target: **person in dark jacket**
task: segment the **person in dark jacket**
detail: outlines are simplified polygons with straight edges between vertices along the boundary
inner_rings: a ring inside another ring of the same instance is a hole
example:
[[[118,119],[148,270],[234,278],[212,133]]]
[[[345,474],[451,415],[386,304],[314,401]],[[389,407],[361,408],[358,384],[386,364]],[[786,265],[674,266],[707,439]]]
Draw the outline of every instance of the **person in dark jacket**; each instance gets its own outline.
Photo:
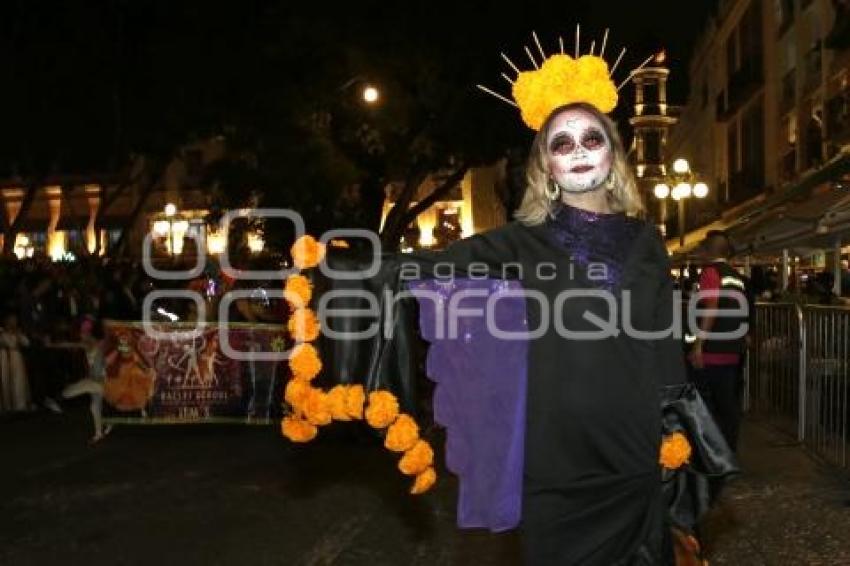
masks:
[[[732,254],[732,246],[728,235],[722,231],[709,231],[704,242],[704,248],[710,261],[702,269],[699,285],[700,298],[697,304],[701,310],[698,322],[697,337],[689,355],[694,371],[694,381],[712,412],[730,447],[736,449],[741,418],[742,362],[746,349],[746,338],[750,320],[750,299],[746,278],[731,266],[728,261]]]

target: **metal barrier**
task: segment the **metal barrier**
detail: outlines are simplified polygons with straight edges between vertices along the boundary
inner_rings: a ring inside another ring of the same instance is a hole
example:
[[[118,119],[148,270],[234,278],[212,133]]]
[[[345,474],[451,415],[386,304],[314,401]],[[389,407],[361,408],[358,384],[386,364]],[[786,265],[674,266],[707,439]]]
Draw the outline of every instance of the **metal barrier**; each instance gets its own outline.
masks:
[[[806,400],[803,439],[809,448],[827,460],[843,467],[847,467],[848,429],[848,345],[848,331],[850,327],[850,309],[810,306],[804,308],[806,368],[804,384]]]
[[[756,310],[745,374],[746,385],[744,403],[747,410],[767,417],[805,444],[811,450],[828,461],[847,468],[848,435],[850,424],[850,406],[848,402],[850,375],[848,359],[850,355],[850,312],[849,308],[758,303]]]
[[[758,304],[751,334],[748,361],[746,368],[746,406],[748,410],[771,417],[784,429],[802,439],[802,414],[804,405],[800,392],[800,375],[805,375],[801,365],[805,363],[803,352],[804,333],[802,323],[802,313],[799,307],[793,304]]]

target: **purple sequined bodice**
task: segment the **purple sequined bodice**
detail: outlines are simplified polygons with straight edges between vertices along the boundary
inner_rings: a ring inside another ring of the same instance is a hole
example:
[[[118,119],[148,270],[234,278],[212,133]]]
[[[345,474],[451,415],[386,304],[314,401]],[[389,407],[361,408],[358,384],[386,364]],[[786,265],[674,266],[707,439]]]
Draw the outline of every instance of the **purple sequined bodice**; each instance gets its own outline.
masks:
[[[585,268],[591,263],[604,264],[604,280],[598,277],[588,278],[588,283],[593,286],[610,290],[618,290],[622,279],[623,269],[628,253],[641,225],[641,221],[627,216],[623,213],[597,213],[558,202],[551,216],[547,218],[546,226],[556,241],[567,249],[576,264]]]

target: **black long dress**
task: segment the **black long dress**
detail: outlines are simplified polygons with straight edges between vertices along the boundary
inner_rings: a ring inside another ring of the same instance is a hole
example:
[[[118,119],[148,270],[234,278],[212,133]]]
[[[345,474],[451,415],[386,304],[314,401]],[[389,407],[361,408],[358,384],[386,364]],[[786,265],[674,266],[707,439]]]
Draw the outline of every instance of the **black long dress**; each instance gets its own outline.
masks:
[[[441,252],[417,253],[410,259],[424,269],[423,276],[438,276],[428,270],[439,262],[453,264],[457,276],[485,265],[492,276],[518,277],[525,289],[541,292],[549,301],[548,313],[534,300],[527,301],[528,329],[549,323],[545,334],[529,342],[527,416],[521,525],[528,565],[577,565],[664,564],[668,562],[664,505],[661,495],[661,472],[658,462],[661,433],[659,386],[684,382],[685,374],[681,344],[672,334],[663,339],[643,340],[622,331],[625,317],[633,328],[644,330],[669,329],[673,318],[673,290],[667,254],[660,235],[652,224],[620,214],[597,214],[561,204],[546,223],[530,227],[516,221],[454,243]],[[579,339],[562,331],[600,333],[601,321],[609,321],[621,332],[599,339]],[[615,300],[615,308],[600,295],[607,290]],[[573,293],[559,302],[555,299],[567,289]],[[589,296],[587,290],[597,290],[598,296]]]

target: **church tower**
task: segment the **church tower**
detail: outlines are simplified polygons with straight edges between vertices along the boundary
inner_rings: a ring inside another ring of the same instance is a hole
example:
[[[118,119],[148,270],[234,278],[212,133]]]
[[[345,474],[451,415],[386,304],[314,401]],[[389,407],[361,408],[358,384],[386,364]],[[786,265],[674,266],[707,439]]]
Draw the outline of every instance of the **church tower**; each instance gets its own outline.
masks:
[[[643,197],[646,208],[650,212],[658,210],[653,192],[654,186],[663,181],[666,171],[667,156],[666,151],[669,130],[677,122],[677,118],[668,114],[667,93],[667,81],[670,71],[665,65],[666,53],[662,51],[655,56],[650,64],[634,72],[632,82],[634,89],[634,104],[633,115],[629,120],[633,130],[633,138],[630,153],[635,170],[639,189]],[[657,218],[656,222],[663,227],[666,218]]]

